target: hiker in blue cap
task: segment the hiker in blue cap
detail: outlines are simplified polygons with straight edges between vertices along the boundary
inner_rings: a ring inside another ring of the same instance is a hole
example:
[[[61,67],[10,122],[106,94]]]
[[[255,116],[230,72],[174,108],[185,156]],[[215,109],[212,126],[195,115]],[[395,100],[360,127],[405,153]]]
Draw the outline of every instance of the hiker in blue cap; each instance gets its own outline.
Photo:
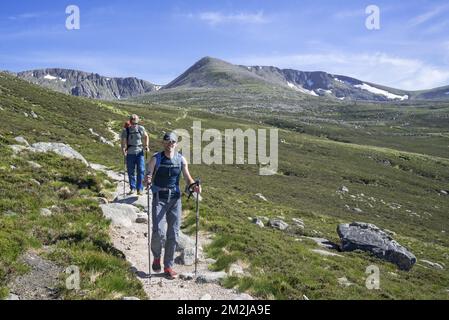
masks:
[[[143,183],[145,166],[144,151],[149,151],[149,137],[144,127],[139,124],[140,120],[137,114],[133,114],[125,124],[124,128],[121,135],[121,141],[122,151],[125,158],[130,187],[130,195],[134,194],[137,189],[137,195],[142,195],[143,191]],[[135,175],[137,170],[137,176]]]
[[[189,173],[188,164],[185,158],[175,150],[177,145],[178,139],[177,135],[172,132],[164,135],[163,141],[164,151],[154,154],[147,166],[147,172],[145,180],[146,184],[150,185],[153,194],[152,211],[152,218],[153,224],[151,240],[151,248],[154,258],[152,266],[153,271],[158,272],[162,271],[161,264],[161,252],[165,241],[164,266],[164,274],[170,279],[174,279],[177,274],[173,269],[174,259],[176,247],[178,243],[181,220],[182,209],[181,200],[181,192],[179,186],[180,176],[183,175],[186,183],[190,185],[195,182]],[[197,194],[201,193],[201,186],[196,186],[194,190]],[[167,230],[164,230],[165,222],[167,223]]]

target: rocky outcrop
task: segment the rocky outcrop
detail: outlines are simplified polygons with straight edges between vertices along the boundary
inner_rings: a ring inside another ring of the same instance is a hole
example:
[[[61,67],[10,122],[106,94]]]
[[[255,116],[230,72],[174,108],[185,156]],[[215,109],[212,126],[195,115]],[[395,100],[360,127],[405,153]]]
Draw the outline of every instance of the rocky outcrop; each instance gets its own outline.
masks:
[[[373,224],[358,222],[354,222],[349,224],[340,224],[337,229],[338,234],[341,240],[341,251],[349,251],[360,250],[369,252],[373,254],[377,257],[393,263],[403,270],[410,270],[416,262],[416,257],[409,251],[394,240],[386,233]]]

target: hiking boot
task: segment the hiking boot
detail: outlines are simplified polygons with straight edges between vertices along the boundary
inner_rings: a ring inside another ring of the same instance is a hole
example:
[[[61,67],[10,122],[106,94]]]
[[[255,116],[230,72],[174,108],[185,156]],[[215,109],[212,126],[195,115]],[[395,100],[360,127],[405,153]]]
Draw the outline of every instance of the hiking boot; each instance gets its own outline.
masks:
[[[135,192],[135,190],[133,189],[131,189],[128,194],[129,195],[133,195]]]
[[[152,270],[155,272],[160,272],[162,270],[161,266],[160,259],[154,259],[153,263],[152,264]]]
[[[142,190],[138,190],[137,193],[138,196],[140,196],[144,193],[143,192]]]
[[[164,274],[168,279],[172,280],[176,278],[177,277],[177,273],[171,268],[164,268]]]

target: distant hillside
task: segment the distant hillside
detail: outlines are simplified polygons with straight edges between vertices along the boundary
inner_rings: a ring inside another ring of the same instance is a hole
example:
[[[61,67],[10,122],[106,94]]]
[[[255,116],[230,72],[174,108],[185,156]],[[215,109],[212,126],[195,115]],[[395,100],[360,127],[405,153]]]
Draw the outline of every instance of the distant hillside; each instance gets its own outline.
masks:
[[[286,94],[284,90],[291,91],[295,95],[301,97],[323,97],[332,99],[382,102],[418,100],[449,100],[449,86],[442,87],[428,90],[414,91],[401,90],[361,80],[343,75],[336,75],[321,71],[301,71],[290,69],[282,69],[272,66],[251,66],[235,65],[222,60],[210,57],[204,57],[194,64],[178,77],[165,86],[159,86],[146,81],[132,77],[126,78],[109,78],[97,74],[67,69],[43,69],[20,72],[17,76],[33,83],[67,94],[105,100],[119,100],[154,93],[160,89],[172,91],[183,91],[217,89],[224,89],[250,87],[258,92],[277,91],[282,95]]]
[[[247,84],[253,84],[286,87],[299,93],[319,97],[325,97],[344,100],[389,101],[402,101],[418,99],[430,99],[434,100],[449,99],[449,87],[446,87],[423,91],[409,91],[392,88],[360,80],[342,75],[335,75],[320,71],[308,72],[289,69],[282,69],[271,66],[247,66],[235,65],[215,58],[205,57],[197,62],[180,76],[167,85],[162,89],[212,88],[227,88]]]
[[[160,87],[149,82],[132,77],[126,78],[108,78],[94,73],[90,73],[74,70],[53,68],[51,69],[43,69],[20,72],[16,75],[23,79],[42,86],[64,93],[73,95],[98,99],[110,100],[123,99],[158,90]]]

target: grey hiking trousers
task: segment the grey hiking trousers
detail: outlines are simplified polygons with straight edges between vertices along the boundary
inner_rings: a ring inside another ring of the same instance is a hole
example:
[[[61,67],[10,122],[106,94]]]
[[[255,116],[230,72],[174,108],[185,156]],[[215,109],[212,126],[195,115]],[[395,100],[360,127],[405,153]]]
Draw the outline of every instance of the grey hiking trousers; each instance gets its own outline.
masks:
[[[152,212],[152,218],[153,226],[152,231],[151,250],[155,259],[161,258],[161,252],[165,243],[164,264],[165,269],[173,267],[175,257],[175,253],[178,242],[181,222],[182,207],[181,202],[181,197],[172,197],[167,203],[167,199],[159,198],[158,193],[153,193]]]

